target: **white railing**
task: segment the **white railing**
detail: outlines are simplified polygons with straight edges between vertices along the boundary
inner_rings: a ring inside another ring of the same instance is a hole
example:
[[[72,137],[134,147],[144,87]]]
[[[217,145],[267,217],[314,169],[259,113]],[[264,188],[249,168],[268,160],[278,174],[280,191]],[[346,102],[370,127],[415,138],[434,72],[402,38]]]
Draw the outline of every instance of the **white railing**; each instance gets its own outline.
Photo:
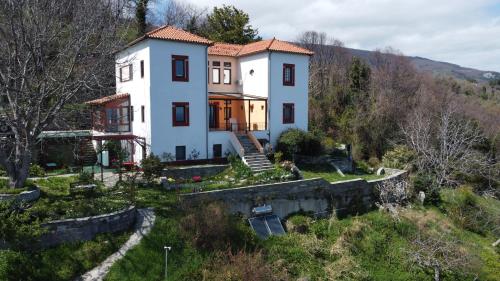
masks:
[[[233,146],[233,147],[240,157],[243,158],[245,154],[245,151],[243,147],[236,136],[234,132],[229,132],[230,136],[230,141]]]

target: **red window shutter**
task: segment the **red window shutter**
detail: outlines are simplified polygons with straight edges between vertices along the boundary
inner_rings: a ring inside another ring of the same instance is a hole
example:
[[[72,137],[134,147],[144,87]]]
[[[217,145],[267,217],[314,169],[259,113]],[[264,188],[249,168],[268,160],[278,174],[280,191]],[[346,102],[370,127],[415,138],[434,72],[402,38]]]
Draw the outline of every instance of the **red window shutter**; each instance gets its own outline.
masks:
[[[291,104],[291,123],[295,123],[294,117],[295,115],[294,104]]]
[[[189,81],[189,60],[186,56],[185,61],[185,81]]]
[[[185,111],[184,109],[185,115],[185,125],[188,126],[190,125],[189,114],[189,104],[186,104],[185,107]]]

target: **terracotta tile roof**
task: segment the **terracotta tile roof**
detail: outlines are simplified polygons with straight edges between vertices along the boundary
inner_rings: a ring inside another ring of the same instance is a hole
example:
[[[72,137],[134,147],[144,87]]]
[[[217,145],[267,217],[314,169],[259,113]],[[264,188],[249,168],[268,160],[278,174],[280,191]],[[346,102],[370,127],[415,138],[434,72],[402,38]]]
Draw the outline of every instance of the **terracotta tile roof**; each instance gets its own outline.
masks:
[[[244,45],[231,44],[223,43],[216,43],[208,48],[208,54],[210,55],[231,56],[235,57],[244,56],[266,51],[271,51],[291,53],[301,54],[308,55],[313,55],[313,52],[306,49],[285,41],[281,41],[276,39],[270,39],[251,43]]]
[[[224,43],[223,43],[218,42],[208,48],[208,54],[210,55],[229,56],[236,57],[241,50],[244,46],[245,45],[241,45]]]
[[[129,46],[137,43],[145,39],[150,38],[165,40],[177,41],[184,42],[199,44],[207,45],[211,45],[213,42],[203,37],[196,35],[175,27],[171,26],[163,26],[148,32],[144,35],[129,43]]]
[[[125,98],[129,97],[129,94],[127,93],[119,93],[114,95],[108,96],[101,98],[85,102],[85,104],[94,105],[98,105],[105,104],[109,102]]]

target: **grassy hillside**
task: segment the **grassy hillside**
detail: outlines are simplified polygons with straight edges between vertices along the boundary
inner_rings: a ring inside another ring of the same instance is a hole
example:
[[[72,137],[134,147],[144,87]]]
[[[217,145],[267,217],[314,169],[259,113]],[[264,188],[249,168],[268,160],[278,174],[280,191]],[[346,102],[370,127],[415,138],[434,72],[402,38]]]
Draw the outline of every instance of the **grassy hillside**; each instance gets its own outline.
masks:
[[[433,278],[434,269],[418,265],[412,258],[414,253],[419,250],[418,241],[437,241],[448,248],[444,252],[437,251],[436,259],[441,260],[443,256],[459,258],[455,263],[442,268],[442,280],[472,280],[476,276],[481,280],[500,280],[500,248],[490,246],[496,240],[500,216],[500,201],[476,196],[467,189],[443,192],[443,207],[414,207],[401,210],[397,219],[384,212],[374,211],[362,215],[339,220],[334,217],[316,220],[304,215],[291,216],[286,223],[288,234],[261,242],[254,236],[244,220],[225,214],[222,208],[216,204],[211,204],[201,210],[179,208],[174,194],[157,189],[142,189],[140,193],[141,203],[158,207],[159,218],[153,230],[140,245],[126,254],[125,258],[114,265],[106,280],[162,280],[164,264],[163,245],[169,245],[174,248],[169,254],[169,280],[296,280],[300,278],[309,278],[304,280],[429,280]],[[469,214],[459,211],[470,207],[483,210],[482,215],[493,223],[476,225],[470,224],[474,219],[474,213]]]

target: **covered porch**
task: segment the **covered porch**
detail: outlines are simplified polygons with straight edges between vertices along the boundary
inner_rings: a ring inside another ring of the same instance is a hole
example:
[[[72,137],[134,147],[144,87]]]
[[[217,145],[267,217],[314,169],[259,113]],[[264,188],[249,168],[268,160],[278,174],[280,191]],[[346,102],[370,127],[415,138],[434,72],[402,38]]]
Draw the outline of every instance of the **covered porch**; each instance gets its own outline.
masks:
[[[236,93],[217,93],[211,92],[209,95],[209,127],[210,131],[228,131],[237,132],[260,131],[266,131],[268,128],[268,122],[267,113],[268,109],[267,98],[263,97],[253,96]]]

